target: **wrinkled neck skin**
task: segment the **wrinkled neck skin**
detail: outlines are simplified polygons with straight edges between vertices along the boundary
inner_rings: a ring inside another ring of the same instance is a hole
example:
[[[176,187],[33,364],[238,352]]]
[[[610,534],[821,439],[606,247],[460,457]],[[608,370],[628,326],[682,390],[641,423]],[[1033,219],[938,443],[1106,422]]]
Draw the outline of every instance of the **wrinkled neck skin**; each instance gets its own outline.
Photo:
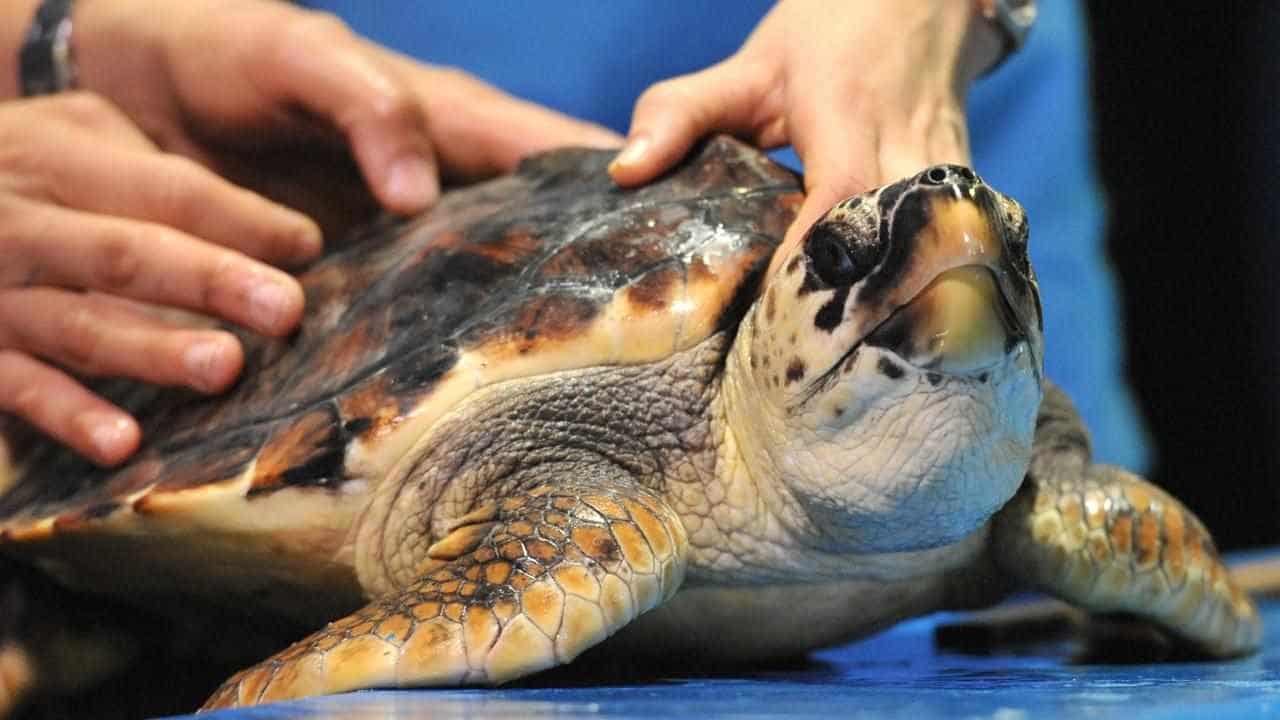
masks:
[[[954,377],[932,378],[907,366],[899,377],[888,377],[880,368],[880,349],[862,348],[841,364],[843,376],[803,403],[796,403],[775,360],[764,362],[777,338],[758,329],[759,303],[746,316],[726,360],[715,416],[723,423],[717,483],[744,497],[756,499],[756,513],[744,513],[745,527],[721,529],[725,536],[752,538],[750,543],[732,543],[732,551],[708,553],[695,542],[690,577],[707,574],[720,583],[769,576],[810,583],[839,579],[899,580],[940,573],[971,563],[984,548],[989,518],[1013,496],[1026,469],[1040,388],[1021,365],[1030,360],[1017,353],[982,384]],[[700,562],[699,552],[717,562]],[[1009,412],[1030,417],[1006,417]]]

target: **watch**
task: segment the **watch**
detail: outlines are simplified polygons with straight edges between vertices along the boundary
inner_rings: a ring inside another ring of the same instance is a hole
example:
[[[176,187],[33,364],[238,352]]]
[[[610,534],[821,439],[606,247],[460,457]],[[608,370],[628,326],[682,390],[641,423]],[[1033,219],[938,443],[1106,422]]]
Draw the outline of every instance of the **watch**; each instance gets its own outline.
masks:
[[[1004,41],[1004,51],[1000,61],[997,65],[1023,45],[1037,17],[1037,0],[978,0],[980,14],[994,25],[999,31]]]

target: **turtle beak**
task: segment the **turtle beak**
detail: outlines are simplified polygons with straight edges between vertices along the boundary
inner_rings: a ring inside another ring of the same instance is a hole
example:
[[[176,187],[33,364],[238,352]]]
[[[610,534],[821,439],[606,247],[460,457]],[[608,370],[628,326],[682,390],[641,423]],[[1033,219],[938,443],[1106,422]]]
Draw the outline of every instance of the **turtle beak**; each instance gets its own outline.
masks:
[[[913,365],[930,371],[958,375],[977,375],[1001,362],[1022,343],[1029,353],[1038,379],[1041,373],[1039,304],[1034,278],[1026,261],[1025,224],[1013,228],[999,206],[1002,199],[977,179],[940,184],[925,201],[927,222],[917,228],[911,241],[916,251],[909,271],[889,304],[897,308],[863,339],[866,344],[890,349]],[[1022,238],[1010,236],[1021,231]]]
[[[977,374],[1001,362],[1017,343],[1026,340],[1028,336],[1000,291],[994,275],[985,267],[965,266],[942,273],[914,299],[894,313],[864,340],[868,345],[886,347],[918,367],[933,371],[957,375]]]

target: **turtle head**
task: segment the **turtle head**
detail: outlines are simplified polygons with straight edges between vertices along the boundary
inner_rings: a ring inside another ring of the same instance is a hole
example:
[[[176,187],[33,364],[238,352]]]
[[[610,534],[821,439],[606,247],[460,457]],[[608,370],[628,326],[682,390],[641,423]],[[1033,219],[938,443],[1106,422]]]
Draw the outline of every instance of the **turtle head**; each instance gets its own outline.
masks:
[[[796,499],[802,521],[843,552],[877,552],[921,549],[949,544],[971,533],[1012,497],[1026,471],[1041,392],[1042,324],[1037,286],[1027,253],[1028,226],[1021,206],[988,186],[968,168],[941,164],[905,180],[840,202],[815,223],[789,257],[781,258],[744,322],[729,361],[726,402],[749,472],[777,476]]]

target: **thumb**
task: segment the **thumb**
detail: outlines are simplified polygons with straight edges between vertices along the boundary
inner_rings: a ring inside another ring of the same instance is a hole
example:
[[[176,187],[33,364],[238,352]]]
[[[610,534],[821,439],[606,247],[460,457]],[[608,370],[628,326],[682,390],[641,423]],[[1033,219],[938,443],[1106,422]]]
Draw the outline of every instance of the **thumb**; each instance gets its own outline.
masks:
[[[657,83],[646,90],[636,104],[627,143],[609,169],[614,181],[623,186],[639,185],[652,179],[678,162],[700,138],[713,132],[728,132],[762,147],[772,147],[785,143],[785,126],[779,100],[781,93],[772,93],[777,74],[769,64],[744,58],[741,54],[704,70]]]

